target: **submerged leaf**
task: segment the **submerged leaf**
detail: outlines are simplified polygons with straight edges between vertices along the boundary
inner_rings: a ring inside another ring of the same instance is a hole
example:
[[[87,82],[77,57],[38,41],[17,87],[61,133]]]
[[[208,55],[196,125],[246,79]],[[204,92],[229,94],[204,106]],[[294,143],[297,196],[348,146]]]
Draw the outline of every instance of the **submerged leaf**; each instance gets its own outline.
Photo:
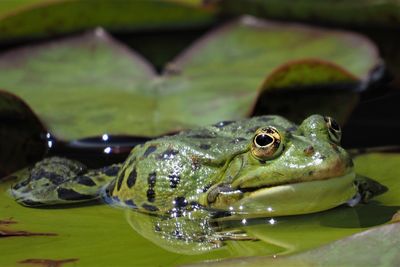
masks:
[[[244,17],[239,20],[225,25],[205,36],[167,66],[163,75],[156,75],[151,67],[140,57],[118,43],[101,30],[79,36],[40,45],[18,49],[0,55],[0,85],[25,99],[47,124],[55,135],[67,140],[100,135],[104,133],[146,136],[155,136],[191,127],[213,123],[218,120],[229,120],[243,118],[251,114],[260,92],[271,90],[270,86],[260,87],[265,78],[277,88],[301,85],[314,86],[339,82],[361,83],[367,79],[370,71],[380,63],[376,48],[364,37],[350,33],[326,30],[298,25],[268,22],[249,17]],[[334,106],[341,109],[324,113],[335,115],[352,110],[353,101],[336,94],[323,101],[317,100],[322,103],[330,102],[338,95],[339,99]],[[299,60],[299,64],[289,64],[289,71],[285,71],[285,79],[278,75],[279,66],[288,66],[288,61]],[[325,111],[308,105],[310,112],[316,113]],[[318,64],[309,59],[319,59]],[[310,69],[310,62],[317,66]],[[297,110],[296,115],[305,115]]]

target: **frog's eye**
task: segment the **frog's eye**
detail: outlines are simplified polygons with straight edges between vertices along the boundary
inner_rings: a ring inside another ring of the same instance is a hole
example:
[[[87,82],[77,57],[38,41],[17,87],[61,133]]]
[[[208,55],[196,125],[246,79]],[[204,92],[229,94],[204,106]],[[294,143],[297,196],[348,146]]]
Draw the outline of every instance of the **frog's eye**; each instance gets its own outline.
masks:
[[[330,117],[325,116],[327,117],[324,117],[328,130],[329,135],[331,140],[336,143],[340,143],[341,137],[341,129],[340,125],[332,118]]]
[[[275,157],[281,150],[280,147],[281,141],[281,137],[279,133],[275,128],[271,127],[267,127],[265,128],[261,128],[257,130],[252,143],[251,151],[254,156],[259,159],[264,160]]]

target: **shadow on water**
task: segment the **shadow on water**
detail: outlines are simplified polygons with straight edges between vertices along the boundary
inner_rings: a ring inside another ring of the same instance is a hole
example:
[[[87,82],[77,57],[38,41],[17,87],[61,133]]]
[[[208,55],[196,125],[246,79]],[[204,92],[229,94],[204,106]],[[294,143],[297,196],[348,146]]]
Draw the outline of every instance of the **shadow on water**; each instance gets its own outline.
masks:
[[[348,215],[342,213],[338,213],[334,220],[329,219],[321,220],[321,223],[326,226],[341,228],[360,228],[371,227],[379,225],[386,223],[391,220],[392,216],[400,209],[400,206],[389,206],[383,205],[377,201],[373,200],[366,204],[360,204],[353,208],[353,218],[348,219]]]

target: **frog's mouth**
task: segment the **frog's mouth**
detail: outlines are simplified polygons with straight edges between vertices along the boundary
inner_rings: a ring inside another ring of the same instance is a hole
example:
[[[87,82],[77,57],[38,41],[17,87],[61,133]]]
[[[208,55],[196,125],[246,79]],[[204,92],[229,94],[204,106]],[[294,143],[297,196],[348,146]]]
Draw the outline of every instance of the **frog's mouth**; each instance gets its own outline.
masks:
[[[316,212],[329,209],[345,203],[357,193],[356,188],[354,185],[355,173],[351,172],[340,176],[303,182],[275,184],[257,187],[237,188],[230,192],[221,192],[216,198],[213,206],[219,209],[225,209],[237,214],[244,214],[248,217],[296,215]]]

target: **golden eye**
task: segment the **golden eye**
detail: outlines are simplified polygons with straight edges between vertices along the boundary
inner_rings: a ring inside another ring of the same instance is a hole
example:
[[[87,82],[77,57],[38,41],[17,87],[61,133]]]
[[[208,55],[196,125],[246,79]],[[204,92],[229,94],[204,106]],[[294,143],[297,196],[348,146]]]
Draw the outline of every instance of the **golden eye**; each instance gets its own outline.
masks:
[[[259,159],[264,160],[275,157],[281,150],[281,137],[279,133],[275,128],[271,127],[264,127],[266,128],[261,128],[257,130],[252,143],[251,151],[254,156]]]
[[[339,124],[332,118],[327,116],[324,117],[328,130],[329,136],[332,141],[336,143],[340,143],[342,133],[341,132],[341,128]]]

